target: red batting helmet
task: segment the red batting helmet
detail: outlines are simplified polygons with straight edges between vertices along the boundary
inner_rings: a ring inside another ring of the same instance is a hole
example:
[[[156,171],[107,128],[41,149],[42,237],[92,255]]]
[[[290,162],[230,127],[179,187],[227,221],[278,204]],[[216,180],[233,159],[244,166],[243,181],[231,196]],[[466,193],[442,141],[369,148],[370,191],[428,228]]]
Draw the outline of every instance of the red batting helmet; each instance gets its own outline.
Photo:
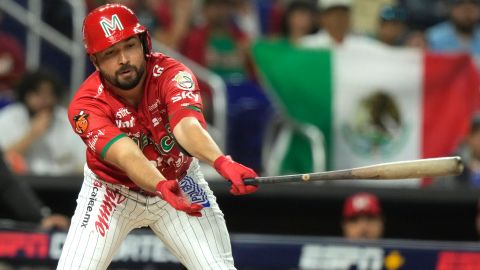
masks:
[[[141,34],[139,35],[144,46],[144,49],[147,55],[151,50],[151,46],[150,37],[147,28],[140,24],[138,19],[132,10],[123,5],[117,4],[108,4],[99,7],[89,13],[85,18],[83,24],[83,35],[85,48],[88,54],[93,54],[101,51],[113,45],[118,42],[128,38],[134,35]]]

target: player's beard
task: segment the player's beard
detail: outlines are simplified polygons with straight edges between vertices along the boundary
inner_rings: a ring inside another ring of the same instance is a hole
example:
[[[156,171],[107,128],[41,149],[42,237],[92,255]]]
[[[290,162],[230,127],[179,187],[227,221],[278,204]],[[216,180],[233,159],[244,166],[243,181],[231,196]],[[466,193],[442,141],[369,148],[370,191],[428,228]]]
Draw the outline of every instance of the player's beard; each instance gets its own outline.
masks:
[[[122,66],[119,70],[117,70],[113,76],[108,74],[102,70],[100,70],[102,77],[108,81],[112,85],[122,90],[130,90],[137,86],[142,78],[145,72],[145,64],[143,64],[138,68],[129,64],[127,64]],[[132,71],[133,75],[127,79],[121,79],[120,77],[121,73],[129,69]]]

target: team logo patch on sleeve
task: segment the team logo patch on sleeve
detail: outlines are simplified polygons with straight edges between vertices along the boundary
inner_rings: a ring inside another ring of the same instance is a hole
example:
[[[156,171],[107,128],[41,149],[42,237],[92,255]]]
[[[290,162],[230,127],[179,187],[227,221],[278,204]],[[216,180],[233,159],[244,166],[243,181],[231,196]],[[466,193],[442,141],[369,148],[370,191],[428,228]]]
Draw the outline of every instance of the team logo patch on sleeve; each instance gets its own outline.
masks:
[[[184,90],[192,90],[195,88],[195,84],[191,74],[189,72],[185,71],[179,71],[172,80],[176,82],[176,86],[181,89]]]
[[[73,119],[75,123],[75,130],[77,133],[82,134],[87,130],[88,126],[88,116],[90,116],[83,111],[79,111],[81,112],[73,118]]]

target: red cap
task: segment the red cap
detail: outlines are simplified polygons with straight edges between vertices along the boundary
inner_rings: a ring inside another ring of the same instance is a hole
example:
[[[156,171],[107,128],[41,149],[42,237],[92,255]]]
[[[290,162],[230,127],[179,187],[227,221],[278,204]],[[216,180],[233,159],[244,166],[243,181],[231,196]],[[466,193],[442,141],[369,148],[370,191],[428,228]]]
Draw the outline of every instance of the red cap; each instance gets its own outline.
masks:
[[[358,193],[352,195],[346,199],[344,204],[343,213],[344,218],[349,218],[360,215],[381,215],[381,209],[380,204],[378,199],[375,195],[368,193]]]
[[[149,43],[149,35],[146,27],[140,24],[138,19],[132,10],[123,5],[117,4],[108,4],[99,7],[90,12],[85,18],[83,24],[83,35],[85,48],[88,54],[93,54],[101,51],[113,45],[118,42],[137,34],[143,33],[145,32],[147,36],[147,43]],[[150,52],[150,47],[146,49]]]

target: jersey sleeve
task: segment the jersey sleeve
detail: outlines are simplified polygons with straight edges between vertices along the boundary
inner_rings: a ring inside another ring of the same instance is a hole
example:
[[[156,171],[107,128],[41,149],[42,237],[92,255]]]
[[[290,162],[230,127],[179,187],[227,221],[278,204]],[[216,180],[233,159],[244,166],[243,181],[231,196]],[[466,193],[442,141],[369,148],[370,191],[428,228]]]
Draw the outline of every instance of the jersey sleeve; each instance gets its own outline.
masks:
[[[161,94],[167,107],[168,114],[171,130],[173,130],[183,117],[195,117],[201,124],[206,129],[206,123],[202,112],[203,108],[198,82],[196,78],[190,70],[185,66],[181,64],[178,64],[170,68],[165,73],[164,80],[160,87]]]
[[[109,113],[107,108],[98,100],[91,100],[88,98],[83,98],[85,99],[76,100],[70,105],[68,113],[70,123],[76,134],[78,134],[86,145],[88,150],[94,153],[104,159],[107,151],[111,145],[119,139],[126,136],[115,124]]]

